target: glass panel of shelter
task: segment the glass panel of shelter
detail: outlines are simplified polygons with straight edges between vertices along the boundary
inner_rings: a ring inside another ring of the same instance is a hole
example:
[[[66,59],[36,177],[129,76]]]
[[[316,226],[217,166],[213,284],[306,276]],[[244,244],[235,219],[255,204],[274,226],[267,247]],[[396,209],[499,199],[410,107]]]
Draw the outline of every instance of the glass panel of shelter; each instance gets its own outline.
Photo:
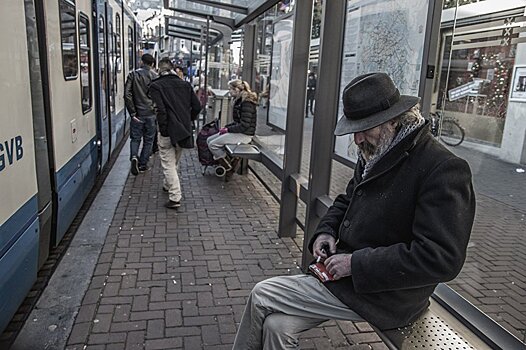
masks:
[[[256,131],[255,142],[262,145],[276,156],[274,159],[279,162],[278,166],[283,167],[284,143],[285,139],[286,111],[288,96],[288,72],[290,72],[290,52],[292,40],[292,12],[295,4],[288,2],[281,2],[264,13],[255,22],[257,29],[256,62],[255,61],[256,77],[253,88],[259,94],[260,102],[258,110],[258,125]]]
[[[446,0],[442,14],[441,33],[439,40],[440,50],[437,60],[437,72],[432,101],[441,122],[441,140],[454,153],[467,160],[471,167],[477,199],[477,212],[468,250],[468,256],[460,275],[448,285],[522,341],[526,340],[525,296],[526,290],[526,262],[524,234],[526,230],[526,176],[524,172],[526,161],[526,104],[526,40],[524,36],[526,20],[525,13],[526,1],[503,2],[496,0],[461,2]],[[457,137],[460,132],[463,139]]]
[[[526,1],[512,1],[505,4],[497,0],[475,1],[458,1],[445,0],[438,41],[437,66],[431,101],[431,112],[440,118],[440,141],[454,153],[467,160],[471,167],[477,199],[477,211],[466,262],[460,275],[448,284],[453,289],[521,340],[525,340],[526,321],[523,311],[526,305],[523,297],[526,289],[526,277],[524,273],[526,244],[521,237],[526,230],[526,174],[526,122],[524,118],[526,97],[526,39],[524,35]],[[419,59],[415,60],[425,44],[419,35],[427,5],[417,1],[407,1],[389,5],[382,1],[370,2],[362,8],[353,7],[354,1],[348,0],[341,87],[356,75],[370,71],[383,70],[391,74],[403,93],[417,95],[415,88]],[[331,180],[330,197],[334,198],[343,191],[353,173],[353,165],[357,158],[357,151],[351,136],[336,137]],[[372,55],[374,48],[366,44],[382,42],[382,52]],[[386,48],[394,50],[405,63],[393,61],[393,55],[386,54]],[[399,36],[406,28],[410,31],[409,35]],[[397,18],[394,22],[386,19],[393,15]],[[371,41],[371,33],[378,35]],[[381,23],[390,23],[388,28]],[[396,71],[400,66],[405,71]]]

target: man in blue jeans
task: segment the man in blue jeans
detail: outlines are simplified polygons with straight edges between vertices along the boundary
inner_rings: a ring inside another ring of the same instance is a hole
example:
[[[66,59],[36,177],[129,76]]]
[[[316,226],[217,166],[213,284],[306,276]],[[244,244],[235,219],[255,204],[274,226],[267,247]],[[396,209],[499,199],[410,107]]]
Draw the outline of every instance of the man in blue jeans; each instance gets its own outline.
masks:
[[[135,175],[148,170],[148,161],[151,154],[156,131],[156,118],[153,103],[148,94],[149,85],[157,76],[153,69],[155,65],[155,60],[151,54],[144,54],[141,58],[141,67],[129,73],[125,86],[125,94],[124,98],[126,107],[131,116],[130,149],[131,173]],[[139,158],[138,155],[141,138],[144,144]]]

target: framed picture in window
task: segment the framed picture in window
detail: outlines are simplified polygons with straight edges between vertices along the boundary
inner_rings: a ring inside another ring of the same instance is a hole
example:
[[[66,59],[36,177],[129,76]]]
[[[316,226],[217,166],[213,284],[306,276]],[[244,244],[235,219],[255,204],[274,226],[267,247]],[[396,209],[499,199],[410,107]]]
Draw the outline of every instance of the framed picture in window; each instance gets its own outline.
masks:
[[[526,102],[526,66],[515,66],[514,71],[513,79],[511,89],[511,93],[510,100],[518,102]]]

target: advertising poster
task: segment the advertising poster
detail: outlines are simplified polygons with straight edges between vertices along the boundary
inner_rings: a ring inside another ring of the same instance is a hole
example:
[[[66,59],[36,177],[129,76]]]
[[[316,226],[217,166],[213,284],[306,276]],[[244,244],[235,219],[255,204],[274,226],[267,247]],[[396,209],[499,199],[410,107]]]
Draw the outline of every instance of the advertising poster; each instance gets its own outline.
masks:
[[[279,20],[274,23],[274,27],[272,43],[271,73],[270,82],[270,94],[268,118],[268,124],[282,130],[286,128],[287,107],[289,84],[289,77],[291,69],[291,64],[293,25],[291,15]]]
[[[414,0],[389,1],[383,0],[367,1],[349,0],[347,4],[347,10],[340,87],[342,93],[345,86],[354,78],[359,75],[372,72],[385,72],[390,75],[402,94],[411,95],[417,95],[421,70],[428,5],[428,1]],[[335,148],[335,153],[340,156],[353,162],[357,161],[357,149],[353,142],[352,134],[336,137]],[[343,107],[340,96],[338,117],[343,117]]]

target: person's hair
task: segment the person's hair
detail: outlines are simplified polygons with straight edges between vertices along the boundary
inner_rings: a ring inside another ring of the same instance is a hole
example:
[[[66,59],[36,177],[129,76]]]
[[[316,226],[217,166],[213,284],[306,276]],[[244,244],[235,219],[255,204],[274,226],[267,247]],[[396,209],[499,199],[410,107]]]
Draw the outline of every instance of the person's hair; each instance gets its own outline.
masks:
[[[174,69],[174,65],[173,64],[169,58],[165,57],[160,60],[158,65],[159,71],[160,73],[173,70]]]
[[[416,123],[420,118],[421,120],[422,116],[420,112],[420,105],[418,102],[417,104],[407,111],[393,119],[396,123],[396,130],[397,132],[407,125],[410,125]]]
[[[246,81],[242,81],[242,80],[237,79],[235,80],[231,80],[228,84],[230,87],[239,90],[242,101],[248,101],[257,104],[257,94],[251,90],[249,85]]]
[[[150,54],[144,54],[141,56],[141,60],[143,63],[144,64],[149,66],[152,67],[155,65],[155,61],[154,57]]]

